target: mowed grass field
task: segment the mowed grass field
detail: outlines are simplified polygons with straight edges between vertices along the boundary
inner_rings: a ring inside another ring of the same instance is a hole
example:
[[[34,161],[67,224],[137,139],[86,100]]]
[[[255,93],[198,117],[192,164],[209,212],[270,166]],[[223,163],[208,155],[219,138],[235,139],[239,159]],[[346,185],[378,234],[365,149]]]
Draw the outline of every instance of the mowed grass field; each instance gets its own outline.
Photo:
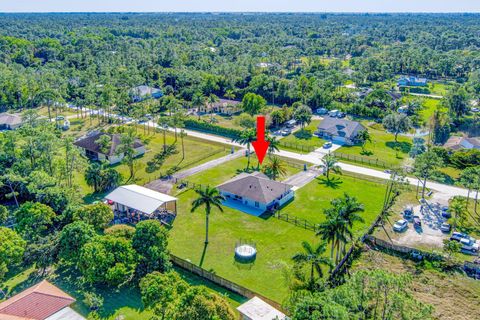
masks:
[[[178,152],[168,158],[160,169],[154,172],[147,172],[146,169],[148,161],[152,160],[155,154],[163,151],[163,133],[156,133],[143,136],[143,129],[139,127],[138,133],[146,142],[146,146],[147,152],[143,155],[137,158],[135,165],[135,180],[128,183],[134,183],[139,185],[143,185],[153,180],[157,179],[168,170],[173,167],[178,167],[185,169],[226,155],[231,151],[230,147],[192,137],[186,136],[184,140],[185,156],[182,160],[182,149],[180,136],[178,138],[176,144]],[[83,194],[91,194],[94,189],[86,185],[83,175],[78,174],[75,179],[81,187]],[[126,164],[120,163],[112,166],[122,174],[124,181],[129,177],[129,170]],[[175,143],[174,133],[168,132],[166,135],[166,141],[169,145]]]
[[[367,142],[365,147],[366,153],[362,154],[362,148],[360,145],[350,146],[343,146],[336,151],[341,154],[359,157],[374,162],[378,159],[378,161],[384,163],[390,167],[396,167],[401,166],[404,161],[408,158],[408,154],[412,146],[412,137],[398,135],[398,150],[395,149],[397,145],[394,140],[394,135],[385,131],[380,124],[363,122],[363,124],[367,127],[372,139],[372,142]]]
[[[305,186],[296,191],[294,201],[286,205],[280,212],[291,216],[305,219],[316,224],[325,221],[325,215],[323,210],[329,207],[332,199],[341,197],[346,193],[357,198],[360,203],[364,204],[365,210],[361,215],[364,219],[366,223],[356,224],[356,231],[360,233],[368,228],[381,211],[386,188],[384,181],[379,182],[365,180],[355,176],[341,175],[331,175],[331,181],[336,180],[335,187],[325,182],[325,178],[322,176],[314,180]]]
[[[321,120],[314,120],[303,129],[301,129],[279,140],[280,145],[279,148],[300,153],[309,153],[308,148],[320,148],[326,141],[314,135],[314,134]],[[301,148],[302,146],[306,147],[304,152]]]
[[[216,209],[210,214],[209,237],[209,245],[204,247],[205,231],[205,215],[203,210],[191,213],[191,203],[197,196],[193,190],[182,190],[178,195],[178,214],[170,231],[171,238],[169,246],[172,253],[218,275],[248,288],[281,303],[288,293],[283,274],[284,266],[292,264],[291,257],[302,250],[301,241],[315,243],[319,241],[314,232],[273,217],[257,217],[223,206],[223,213]],[[355,225],[355,236],[362,234],[379,214],[385,191],[385,185],[374,181],[363,180],[358,177],[340,176],[342,182],[336,187],[326,186],[315,180],[306,186],[296,191],[296,197],[292,202],[282,209],[282,213],[312,220],[316,224],[326,219],[322,209],[328,207],[331,200],[346,193],[356,196],[366,206],[366,210],[362,215],[366,222]],[[240,158],[190,177],[188,181],[204,184],[216,185],[231,178],[237,174],[237,170],[245,167],[246,159]],[[258,251],[257,258],[253,264],[240,264],[234,260],[234,250],[236,242],[242,239],[248,239],[256,244]],[[293,174],[300,169],[292,169],[288,174]]]

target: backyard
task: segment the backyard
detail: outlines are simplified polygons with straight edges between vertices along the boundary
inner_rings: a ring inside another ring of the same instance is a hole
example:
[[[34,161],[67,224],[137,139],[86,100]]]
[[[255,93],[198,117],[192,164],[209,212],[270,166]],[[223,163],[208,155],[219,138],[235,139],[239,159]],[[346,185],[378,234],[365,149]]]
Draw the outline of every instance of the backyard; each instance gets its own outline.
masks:
[[[285,265],[290,265],[292,256],[301,250],[301,242],[305,240],[315,244],[318,240],[314,232],[273,217],[257,217],[223,206],[223,212],[214,209],[210,216],[209,235],[210,242],[207,247],[204,246],[205,228],[205,216],[203,211],[190,213],[191,203],[197,196],[193,190],[188,189],[178,193],[178,214],[170,232],[171,236],[170,247],[172,253],[220,276],[244,286],[278,302],[282,302],[287,294],[283,272]],[[335,186],[327,186],[316,180],[296,191],[296,198],[279,212],[307,219],[317,224],[324,220],[323,208],[328,207],[331,200],[346,193],[356,196],[366,206],[366,211],[362,213],[365,223],[355,225],[355,236],[362,234],[374,220],[380,211],[385,191],[385,184],[350,176],[334,177],[343,180]],[[216,185],[236,175],[238,170],[245,167],[246,159],[240,158],[190,177],[187,181],[204,184]],[[249,240],[255,243],[258,250],[257,260],[251,264],[240,264],[234,260],[234,244],[241,239]],[[301,170],[293,168],[287,174],[292,174]],[[259,274],[268,275],[264,277],[258,277]]]

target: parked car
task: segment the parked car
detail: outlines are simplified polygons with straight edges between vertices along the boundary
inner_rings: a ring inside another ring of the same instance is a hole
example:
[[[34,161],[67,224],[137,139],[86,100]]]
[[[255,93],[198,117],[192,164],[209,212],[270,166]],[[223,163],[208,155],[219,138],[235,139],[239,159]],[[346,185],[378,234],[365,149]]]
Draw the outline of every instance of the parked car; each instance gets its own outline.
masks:
[[[346,113],[342,112],[338,112],[337,114],[337,118],[345,118],[346,117]]]
[[[287,135],[291,134],[291,130],[289,129],[284,129],[280,131],[280,134],[283,136],[289,136]]]
[[[332,142],[328,142],[330,141],[326,142],[323,144],[323,148],[326,149],[331,148],[332,146]]]
[[[421,220],[419,216],[418,215],[414,215],[413,218],[413,224],[415,228],[420,228],[422,227],[421,222]]]
[[[319,115],[324,115],[328,113],[328,109],[324,108],[320,108],[316,109],[315,113]]]
[[[478,252],[479,248],[479,244],[477,243],[476,243],[475,239],[471,238],[470,239],[463,238],[460,242],[462,245],[461,251],[471,254],[475,254]]]
[[[447,223],[443,223],[440,227],[440,229],[442,232],[449,233],[451,229],[451,225]]]
[[[476,113],[479,112],[480,112],[480,108],[476,107],[473,107],[472,106],[471,111]]]
[[[330,111],[329,110],[328,115],[331,117],[336,117],[338,114],[339,112],[340,111],[335,109]]]
[[[403,212],[403,215],[405,219],[410,220],[413,218],[414,214],[413,207],[409,206],[410,207],[406,207]]]
[[[288,128],[293,128],[296,124],[296,120],[292,119],[286,122],[287,129]]]
[[[463,239],[473,240],[475,243],[475,239],[474,238],[469,236],[468,234],[459,232],[453,232],[450,238],[450,240],[458,241],[459,242]]]
[[[408,221],[406,220],[403,219],[396,221],[394,225],[393,226],[393,230],[397,232],[402,232],[408,228]]]
[[[56,120],[60,121],[61,120],[65,120],[65,117],[61,115],[60,115],[56,117]]]

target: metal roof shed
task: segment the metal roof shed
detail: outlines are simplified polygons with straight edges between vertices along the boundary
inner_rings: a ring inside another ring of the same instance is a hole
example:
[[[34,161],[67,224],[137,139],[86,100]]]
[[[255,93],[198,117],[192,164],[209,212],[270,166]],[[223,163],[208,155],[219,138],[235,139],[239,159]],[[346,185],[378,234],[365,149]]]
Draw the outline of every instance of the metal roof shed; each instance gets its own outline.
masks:
[[[251,299],[238,307],[237,309],[242,316],[242,320],[274,320],[272,319],[279,320],[286,320],[289,318],[284,314],[270,305],[259,298],[255,296]]]
[[[115,203],[146,214],[150,215],[160,208],[166,209],[176,213],[176,204],[177,198],[137,185],[125,185],[117,188],[104,198]]]

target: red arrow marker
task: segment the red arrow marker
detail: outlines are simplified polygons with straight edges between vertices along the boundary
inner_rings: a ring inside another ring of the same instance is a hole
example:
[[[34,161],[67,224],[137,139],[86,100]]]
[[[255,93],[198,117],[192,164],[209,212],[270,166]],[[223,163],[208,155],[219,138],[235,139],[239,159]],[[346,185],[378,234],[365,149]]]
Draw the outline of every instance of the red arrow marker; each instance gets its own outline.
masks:
[[[259,162],[261,165],[263,161],[268,149],[269,143],[268,141],[265,141],[265,117],[263,116],[257,116],[257,140],[253,142],[252,143],[253,146]]]

